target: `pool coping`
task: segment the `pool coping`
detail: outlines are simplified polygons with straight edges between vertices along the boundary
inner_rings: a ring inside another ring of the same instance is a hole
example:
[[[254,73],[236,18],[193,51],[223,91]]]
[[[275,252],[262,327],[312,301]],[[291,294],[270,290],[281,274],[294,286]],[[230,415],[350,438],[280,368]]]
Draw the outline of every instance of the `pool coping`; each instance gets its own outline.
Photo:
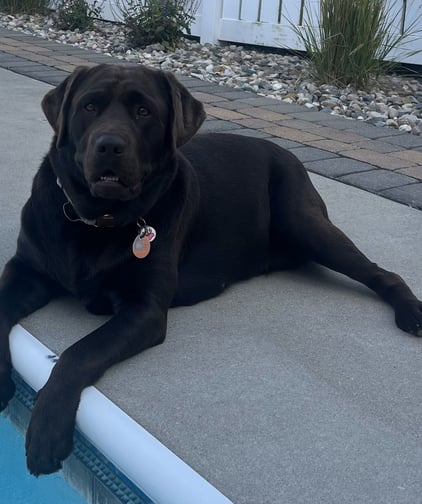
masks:
[[[77,428],[75,432],[73,454],[63,463],[63,477],[77,489],[90,504],[199,504],[228,504],[232,502],[130,417],[96,388],[92,386],[83,391],[77,414]],[[8,415],[15,425],[22,430],[26,429],[34,403],[35,394],[46,382],[59,357],[19,324],[13,328],[10,337],[11,354],[17,391],[8,408]],[[135,457],[142,452],[142,462]]]

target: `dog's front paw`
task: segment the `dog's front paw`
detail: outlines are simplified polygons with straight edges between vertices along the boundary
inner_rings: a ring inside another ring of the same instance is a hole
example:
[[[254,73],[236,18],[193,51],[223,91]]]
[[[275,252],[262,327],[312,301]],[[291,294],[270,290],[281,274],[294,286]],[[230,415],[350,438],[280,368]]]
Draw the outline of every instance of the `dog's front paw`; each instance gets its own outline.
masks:
[[[10,370],[6,370],[2,372],[0,370],[0,411],[4,410],[14,395],[15,391],[15,385],[11,377]]]
[[[26,437],[26,450],[27,466],[30,473],[36,476],[52,473],[57,471],[62,467],[62,463],[71,453],[73,446],[73,435],[75,424],[75,417],[76,409],[70,408],[68,403],[47,395],[42,389],[39,393],[36,404],[32,414]]]
[[[407,303],[396,309],[395,315],[396,323],[399,328],[416,336],[422,337],[422,301],[416,301]]]

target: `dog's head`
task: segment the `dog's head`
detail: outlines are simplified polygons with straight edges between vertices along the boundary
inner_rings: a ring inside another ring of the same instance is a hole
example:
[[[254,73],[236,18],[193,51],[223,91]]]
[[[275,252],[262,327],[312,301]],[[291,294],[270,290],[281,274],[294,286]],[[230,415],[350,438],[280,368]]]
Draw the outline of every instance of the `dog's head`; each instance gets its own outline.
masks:
[[[147,178],[166,161],[174,158],[176,149],[192,137],[205,119],[203,107],[172,74],[150,69],[140,65],[127,66],[121,65],[101,65],[91,68],[79,67],[57,87],[49,92],[43,99],[42,108],[55,133],[55,146],[58,151],[65,151],[72,159],[72,174],[57,174],[80,186],[85,186],[93,197],[111,200],[127,201],[136,198],[141,192]]]

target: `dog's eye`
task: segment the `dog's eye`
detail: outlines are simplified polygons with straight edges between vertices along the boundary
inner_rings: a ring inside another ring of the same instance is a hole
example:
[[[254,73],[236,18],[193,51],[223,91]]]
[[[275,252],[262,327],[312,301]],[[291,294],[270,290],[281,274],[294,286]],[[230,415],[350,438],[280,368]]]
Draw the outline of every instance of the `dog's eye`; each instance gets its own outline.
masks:
[[[137,116],[140,117],[145,117],[150,115],[150,110],[145,107],[139,107],[137,110]]]
[[[85,105],[84,108],[87,112],[95,112],[96,110],[96,108],[94,104],[93,103],[89,103]]]

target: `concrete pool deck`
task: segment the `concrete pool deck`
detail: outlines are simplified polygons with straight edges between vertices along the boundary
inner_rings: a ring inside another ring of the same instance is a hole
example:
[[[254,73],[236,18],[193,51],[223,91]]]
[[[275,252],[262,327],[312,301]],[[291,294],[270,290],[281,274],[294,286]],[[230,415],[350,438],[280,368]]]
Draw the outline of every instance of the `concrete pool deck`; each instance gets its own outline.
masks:
[[[167,342],[111,369],[97,385],[102,392],[236,504],[327,503],[418,503],[422,490],[422,452],[420,420],[422,416],[422,342],[396,329],[392,311],[367,289],[342,276],[315,266],[292,272],[282,272],[234,286],[221,296],[190,308],[171,309]],[[293,124],[281,125],[275,115],[258,118],[272,125],[251,121],[255,116],[282,104],[241,92],[235,96],[228,90],[185,78],[181,80],[211,105],[205,129],[219,131],[241,122],[238,132],[266,136],[290,148],[307,163],[307,168],[420,208],[422,204],[422,138],[340,119],[290,106]],[[14,252],[19,223],[19,211],[28,196],[33,175],[50,142],[51,132],[38,103],[51,86],[40,80],[38,62],[24,75],[0,68],[0,182],[0,267]],[[422,215],[419,210],[319,175],[311,177],[327,203],[331,217],[371,259],[403,276],[418,296],[422,298],[422,271],[420,257],[422,246]],[[23,326],[57,353],[105,320],[88,314],[75,300],[67,299],[54,302],[22,322]],[[4,40],[25,43],[4,31],[0,32],[0,66],[8,66],[4,54],[14,58],[43,44],[27,36],[27,47],[6,53]],[[349,148],[333,152],[334,144],[323,143],[336,133]],[[235,105],[246,110],[244,118],[229,114]],[[81,50],[72,58],[88,59],[89,53]],[[52,56],[46,65],[53,76]],[[304,134],[321,136],[318,141]]]

